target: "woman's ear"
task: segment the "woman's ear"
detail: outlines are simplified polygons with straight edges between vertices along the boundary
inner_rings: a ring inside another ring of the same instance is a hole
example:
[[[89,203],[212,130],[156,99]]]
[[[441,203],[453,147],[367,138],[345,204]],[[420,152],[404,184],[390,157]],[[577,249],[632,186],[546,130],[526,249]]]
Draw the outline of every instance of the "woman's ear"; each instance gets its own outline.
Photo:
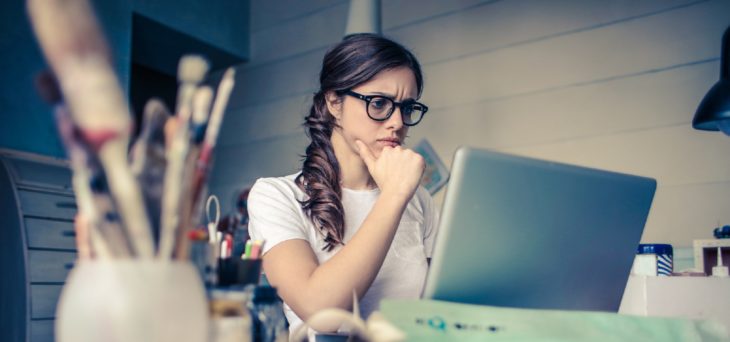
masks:
[[[334,91],[329,91],[325,93],[325,100],[328,110],[337,120],[341,120],[342,110],[342,98],[338,96]]]

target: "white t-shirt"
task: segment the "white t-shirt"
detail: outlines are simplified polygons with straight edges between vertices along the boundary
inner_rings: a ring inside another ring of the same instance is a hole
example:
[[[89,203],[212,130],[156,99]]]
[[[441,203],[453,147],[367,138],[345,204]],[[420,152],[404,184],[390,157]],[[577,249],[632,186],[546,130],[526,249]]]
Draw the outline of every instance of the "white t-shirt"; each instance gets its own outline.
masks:
[[[428,267],[426,259],[431,257],[437,226],[437,214],[430,195],[424,188],[419,187],[403,213],[398,229],[383,264],[374,281],[360,302],[361,316],[366,319],[372,311],[378,310],[380,300],[384,298],[419,298],[423,288]],[[324,239],[301,208],[300,202],[307,198],[306,194],[297,186],[294,180],[298,174],[283,177],[258,179],[249,193],[248,201],[249,223],[248,227],[251,238],[255,240],[264,240],[263,254],[281,242],[293,239],[302,239],[308,242],[321,265],[339,251],[342,246],[338,246],[330,252],[323,251]],[[345,244],[353,237],[372,208],[380,193],[379,189],[369,190],[353,190],[342,188],[342,202],[345,213]],[[290,325],[290,331],[294,333],[303,322],[284,302],[284,310]]]

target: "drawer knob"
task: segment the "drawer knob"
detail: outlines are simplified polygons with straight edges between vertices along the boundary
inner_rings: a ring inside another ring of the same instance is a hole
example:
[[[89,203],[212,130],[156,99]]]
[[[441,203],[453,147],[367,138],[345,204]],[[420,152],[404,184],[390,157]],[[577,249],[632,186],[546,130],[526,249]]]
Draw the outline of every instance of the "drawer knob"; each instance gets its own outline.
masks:
[[[75,237],[76,235],[75,231],[71,230],[67,230],[62,232],[62,236],[67,237]]]
[[[73,268],[75,264],[73,263],[67,263],[64,265],[65,269],[69,270]]]
[[[77,207],[76,203],[72,202],[57,202],[56,205],[56,207],[60,208],[71,209],[77,209]]]

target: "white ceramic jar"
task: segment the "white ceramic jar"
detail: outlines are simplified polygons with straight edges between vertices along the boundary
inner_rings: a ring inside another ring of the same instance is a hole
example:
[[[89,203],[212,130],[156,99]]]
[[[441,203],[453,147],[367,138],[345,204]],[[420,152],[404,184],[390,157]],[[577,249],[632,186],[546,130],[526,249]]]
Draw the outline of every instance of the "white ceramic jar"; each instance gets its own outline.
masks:
[[[58,304],[56,324],[56,340],[60,342],[121,341],[199,342],[208,339],[209,314],[203,284],[197,271],[190,263],[146,260],[111,260],[107,261],[81,261],[70,273]]]

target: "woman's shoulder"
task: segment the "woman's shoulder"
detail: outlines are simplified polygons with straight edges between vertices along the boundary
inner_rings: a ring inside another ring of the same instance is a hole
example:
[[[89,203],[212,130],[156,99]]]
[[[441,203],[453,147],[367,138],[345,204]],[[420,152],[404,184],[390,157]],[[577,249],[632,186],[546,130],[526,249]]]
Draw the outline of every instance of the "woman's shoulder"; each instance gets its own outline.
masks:
[[[278,187],[289,187],[296,186],[296,177],[301,173],[297,173],[289,175],[278,177],[264,177],[258,178],[255,182],[253,187],[271,186]]]
[[[298,173],[280,177],[265,177],[257,179],[251,189],[249,197],[253,196],[254,197],[262,195],[272,196],[281,195],[288,197],[292,197],[295,199],[300,200],[304,193],[299,187],[296,182],[296,177],[300,174]]]

